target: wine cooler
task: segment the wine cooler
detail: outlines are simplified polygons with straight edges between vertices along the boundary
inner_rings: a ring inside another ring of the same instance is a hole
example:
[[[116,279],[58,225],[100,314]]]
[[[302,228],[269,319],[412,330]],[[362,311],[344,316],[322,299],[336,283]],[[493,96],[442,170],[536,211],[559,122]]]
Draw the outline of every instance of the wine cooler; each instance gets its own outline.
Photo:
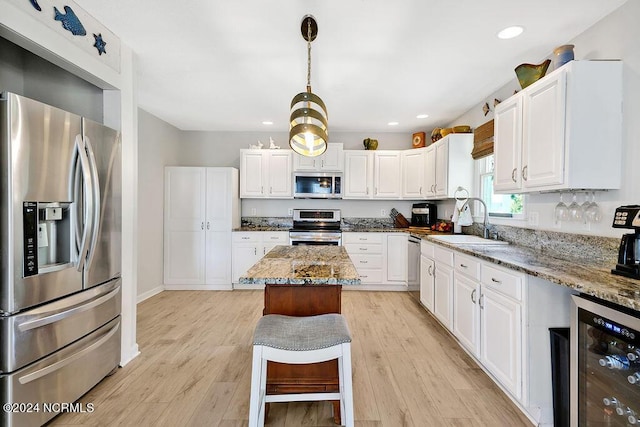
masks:
[[[573,311],[571,329],[571,346],[572,352],[571,375],[571,426],[640,426],[640,312],[585,296],[573,296]]]

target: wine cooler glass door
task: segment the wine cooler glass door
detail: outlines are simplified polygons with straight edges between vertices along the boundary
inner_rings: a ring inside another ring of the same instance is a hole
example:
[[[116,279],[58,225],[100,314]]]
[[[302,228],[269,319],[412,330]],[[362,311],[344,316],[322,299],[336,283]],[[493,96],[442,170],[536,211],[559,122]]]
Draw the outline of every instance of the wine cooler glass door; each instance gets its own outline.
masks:
[[[609,307],[595,306],[602,309],[593,309],[577,308],[577,391],[574,395],[577,399],[577,426],[618,426],[640,425],[640,319],[629,314],[616,311]]]

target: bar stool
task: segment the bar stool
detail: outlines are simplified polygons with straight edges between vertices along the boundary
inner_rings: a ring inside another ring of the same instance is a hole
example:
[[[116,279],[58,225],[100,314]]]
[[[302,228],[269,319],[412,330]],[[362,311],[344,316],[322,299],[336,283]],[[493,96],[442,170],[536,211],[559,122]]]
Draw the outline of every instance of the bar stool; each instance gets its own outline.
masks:
[[[276,402],[305,401],[339,400],[342,422],[348,427],[352,427],[354,423],[351,359],[350,345],[351,337],[346,321],[342,315],[333,313],[313,316],[299,317],[280,315],[265,315],[259,320],[254,333],[249,425],[251,427],[264,425],[265,411],[265,403]],[[339,384],[339,392],[266,395],[267,361],[290,364],[304,364],[324,362],[338,358]]]

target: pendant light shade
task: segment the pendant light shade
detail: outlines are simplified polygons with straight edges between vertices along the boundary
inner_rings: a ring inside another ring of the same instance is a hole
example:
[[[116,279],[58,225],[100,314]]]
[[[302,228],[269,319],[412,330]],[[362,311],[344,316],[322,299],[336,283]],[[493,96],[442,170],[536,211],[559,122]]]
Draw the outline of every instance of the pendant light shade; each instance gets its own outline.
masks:
[[[310,83],[311,65],[311,43],[317,34],[317,23],[312,16],[308,15],[303,18],[301,29],[303,37],[307,42],[308,59],[307,90],[296,95],[291,102],[289,145],[295,152],[304,156],[312,157],[320,155],[326,151],[328,140],[328,116],[326,107],[321,98],[312,92]]]

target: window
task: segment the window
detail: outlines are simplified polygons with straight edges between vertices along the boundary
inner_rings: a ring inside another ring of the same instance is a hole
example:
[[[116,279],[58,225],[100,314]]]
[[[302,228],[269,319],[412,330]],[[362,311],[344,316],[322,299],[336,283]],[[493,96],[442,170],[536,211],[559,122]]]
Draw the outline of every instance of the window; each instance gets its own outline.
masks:
[[[524,196],[520,194],[494,194],[493,189],[493,181],[494,159],[492,155],[479,160],[485,164],[480,163],[480,181],[481,197],[486,204],[489,212],[489,216],[498,217],[520,219],[524,219]]]

